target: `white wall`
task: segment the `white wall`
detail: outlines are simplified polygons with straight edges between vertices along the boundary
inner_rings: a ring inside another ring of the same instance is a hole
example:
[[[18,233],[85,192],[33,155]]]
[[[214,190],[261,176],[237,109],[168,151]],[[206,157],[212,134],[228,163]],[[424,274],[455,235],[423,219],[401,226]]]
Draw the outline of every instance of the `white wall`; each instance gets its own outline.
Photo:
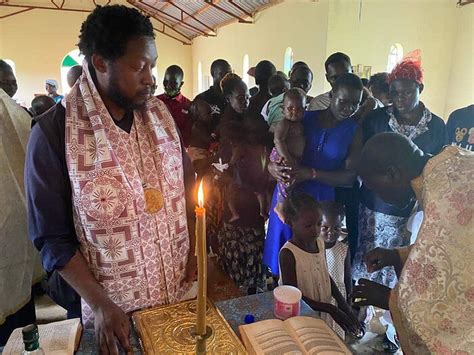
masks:
[[[60,66],[63,59],[66,54],[77,47],[80,26],[87,16],[87,13],[68,12],[45,10],[35,10],[0,20],[0,58],[12,59],[15,63],[19,88],[16,96],[19,102],[29,107],[29,105],[35,94],[45,93],[44,83],[45,79],[56,79],[60,84]],[[183,94],[191,96],[192,91],[191,54],[191,46],[186,46],[164,35],[157,33],[156,38],[158,53],[158,63],[157,61],[159,87],[156,93],[161,93],[163,76],[166,67],[173,64],[178,64],[183,68],[187,80],[183,88]]]
[[[220,56],[229,61],[237,74],[242,75],[243,56],[249,53],[251,66],[263,59],[270,59],[280,70],[283,66],[284,50],[289,46],[294,49],[295,61],[304,59],[311,67],[315,75],[311,94],[318,94],[328,90],[329,86],[324,77],[324,59],[333,52],[342,51],[351,57],[352,63],[372,66],[372,74],[387,70],[387,63],[390,46],[396,43],[402,43],[405,54],[416,49],[421,49],[426,88],[421,98],[434,113],[445,119],[453,108],[472,103],[473,84],[473,17],[474,5],[457,8],[454,0],[343,0],[296,1],[287,0],[258,14],[253,25],[235,23],[220,29],[217,38],[200,37],[194,40],[192,51],[193,55],[194,95],[198,92],[197,65],[202,62],[203,74],[208,74],[211,62]]]
[[[250,66],[255,66],[260,60],[265,59],[272,61],[279,70],[283,69],[284,54],[287,47],[293,47],[295,61],[302,60],[307,62],[314,71],[315,77],[311,94],[323,91],[323,84],[324,62],[326,54],[326,40],[327,16],[329,7],[328,0],[321,0],[317,2],[289,1],[271,7],[257,14],[254,24],[235,23],[218,30],[218,37],[199,37],[194,40],[192,48],[192,53],[194,80],[193,90],[195,95],[198,94],[198,77],[197,73],[198,63],[202,62],[203,74],[209,74],[211,62],[218,58],[223,58],[229,61],[236,73],[242,76],[243,59],[245,54],[249,54]]]
[[[456,9],[456,21],[457,25],[456,36],[452,56],[451,69],[449,72],[449,79],[447,83],[447,94],[445,112],[446,120],[450,113],[456,109],[467,106],[474,103],[474,4]]]
[[[363,0],[359,21],[359,0],[332,0],[304,1],[289,0],[257,13],[254,24],[235,23],[219,29],[217,37],[197,37],[191,47],[157,33],[158,61],[158,82],[161,86],[163,74],[168,65],[177,64],[183,67],[185,74],[184,94],[191,98],[198,93],[197,63],[202,62],[203,73],[209,75],[210,65],[214,59],[222,57],[229,61],[237,74],[242,75],[243,57],[248,53],[251,67],[263,59],[271,60],[279,70],[283,68],[284,54],[287,47],[293,47],[295,61],[304,60],[310,65],[314,73],[313,88],[310,93],[314,95],[329,89],[324,77],[324,61],[328,55],[336,51],[343,51],[351,56],[353,64],[372,65],[372,73],[386,70],[387,58],[391,44],[401,43],[407,52],[418,48],[422,50],[425,79],[425,90],[421,98],[433,112],[446,119],[453,109],[473,103],[474,5],[457,8],[454,0]],[[0,20],[0,57],[15,60],[19,84],[19,97],[27,106],[35,93],[44,93],[43,83],[46,78],[60,79],[59,67],[64,55],[75,47],[78,40],[79,28],[87,14],[68,12],[35,10]],[[0,7],[0,15],[6,12]]]
[[[327,54],[342,50],[350,56],[353,64],[363,64],[372,66],[372,74],[381,71],[386,71],[387,58],[391,44],[399,43],[403,45],[405,54],[416,49],[422,49],[422,63],[425,79],[425,89],[421,98],[432,111],[441,117],[445,118],[445,107],[448,94],[448,84],[451,68],[452,51],[456,32],[456,15],[457,9],[454,1],[444,0],[399,0],[395,1],[375,0],[366,0],[362,2],[361,17],[359,21],[360,0],[331,0],[329,11],[328,40]]]

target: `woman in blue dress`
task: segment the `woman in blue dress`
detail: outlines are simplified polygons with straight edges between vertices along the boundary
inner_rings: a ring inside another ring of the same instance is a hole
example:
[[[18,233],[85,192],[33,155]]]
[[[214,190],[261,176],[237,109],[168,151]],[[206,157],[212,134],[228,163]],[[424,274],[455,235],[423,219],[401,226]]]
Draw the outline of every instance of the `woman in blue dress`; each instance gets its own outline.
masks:
[[[306,143],[300,168],[291,172],[290,168],[270,162],[269,169],[272,176],[279,181],[285,183],[291,182],[295,187],[310,195],[318,201],[335,200],[335,187],[352,187],[356,178],[355,165],[361,149],[361,136],[357,128],[357,123],[352,117],[358,110],[362,95],[363,86],[361,81],[355,74],[343,74],[337,80],[333,88],[330,107],[322,111],[307,111],[303,121]],[[277,200],[277,187],[273,196],[270,212],[268,230],[265,242],[264,253],[264,264],[269,267],[274,275],[278,275],[278,255],[282,246],[291,236],[291,228],[282,222],[274,211]]]

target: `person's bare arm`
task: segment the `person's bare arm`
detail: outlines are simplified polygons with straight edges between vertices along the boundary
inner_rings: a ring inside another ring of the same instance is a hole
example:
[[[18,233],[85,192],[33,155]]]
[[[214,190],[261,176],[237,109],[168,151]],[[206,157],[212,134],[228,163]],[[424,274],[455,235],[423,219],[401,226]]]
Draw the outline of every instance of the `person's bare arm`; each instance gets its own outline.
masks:
[[[289,166],[293,166],[294,161],[287,147],[286,140],[291,124],[288,120],[284,119],[276,123],[275,127],[274,136],[274,141],[275,147],[280,156],[283,157]]]
[[[344,282],[346,290],[346,295],[343,295],[349,303],[353,303],[349,296],[352,292],[352,277],[351,272],[352,274],[351,267],[350,253],[348,250],[344,263]]]
[[[392,249],[387,249],[378,247],[371,250],[364,256],[364,261],[367,267],[367,271],[370,273],[377,271],[387,266],[393,266],[398,276],[399,277],[410,251],[412,246],[409,246]]]
[[[282,249],[279,256],[279,260],[281,272],[280,276],[282,281],[282,285],[288,285],[298,287],[297,281],[296,268],[296,262],[295,258],[293,254],[290,250],[286,249]],[[329,313],[333,313],[336,307],[328,303],[325,303],[314,300],[303,295],[303,300],[312,308],[317,311]]]
[[[203,127],[199,123],[194,123],[192,130],[192,138],[191,142],[190,147],[205,149],[207,150],[212,141],[212,137],[210,133]],[[198,175],[202,175],[211,168],[211,164],[217,162],[216,157],[206,157],[208,158],[196,159],[192,163],[194,170]]]
[[[313,309],[320,312],[324,312],[330,314],[337,323],[346,331],[355,332],[357,331],[357,326],[350,317],[350,316],[346,314],[337,307],[329,303],[320,302],[303,295],[303,300]],[[297,287],[296,262],[294,255],[289,249],[282,249],[279,256],[279,260],[281,272],[280,276],[284,285],[289,285]]]
[[[284,166],[278,163],[270,161],[268,165],[268,170],[271,176],[277,181],[285,183],[290,181],[291,179],[290,173],[291,173],[292,168],[290,167]]]
[[[357,112],[354,116],[354,118],[360,125],[366,117],[374,110],[375,110],[377,106],[377,102],[376,101],[369,90],[368,89],[364,87],[363,90],[362,104],[360,106]]]
[[[345,170],[356,172],[355,171],[359,162],[360,157],[363,146],[363,131],[362,127],[358,126],[354,135],[354,137],[350,147],[348,156],[345,162]]]
[[[362,133],[361,129],[357,129],[350,147],[349,150],[348,156],[345,163],[345,168],[340,170],[330,171],[317,170],[309,168],[302,168],[293,172],[294,179],[298,182],[313,179],[331,186],[338,187],[352,187],[353,184],[357,176],[356,169],[362,147]]]
[[[116,340],[117,339],[126,353],[131,353],[131,348],[129,340],[130,332],[129,317],[108,297],[103,289],[93,275],[81,253],[78,250],[73,257],[62,269],[58,270],[61,275],[91,308],[94,313],[95,319],[94,327],[99,349],[101,354],[110,354],[114,355],[118,354],[118,350]]]

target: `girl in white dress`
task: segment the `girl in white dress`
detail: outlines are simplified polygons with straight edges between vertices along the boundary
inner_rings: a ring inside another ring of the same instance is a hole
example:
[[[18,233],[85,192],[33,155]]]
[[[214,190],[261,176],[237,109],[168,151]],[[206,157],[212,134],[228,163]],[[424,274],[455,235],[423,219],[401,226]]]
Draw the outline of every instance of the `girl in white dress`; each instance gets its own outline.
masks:
[[[283,210],[285,221],[292,229],[292,238],[284,244],[279,254],[280,276],[280,284],[291,285],[300,289],[307,304],[315,310],[321,312],[321,316],[331,327],[334,320],[342,329],[356,335],[360,330],[360,324],[347,303],[345,298],[338,289],[336,285],[329,275],[326,260],[324,242],[320,237],[321,219],[320,205],[311,197],[303,193],[291,191],[284,203]],[[333,296],[337,302],[337,306],[331,303]]]

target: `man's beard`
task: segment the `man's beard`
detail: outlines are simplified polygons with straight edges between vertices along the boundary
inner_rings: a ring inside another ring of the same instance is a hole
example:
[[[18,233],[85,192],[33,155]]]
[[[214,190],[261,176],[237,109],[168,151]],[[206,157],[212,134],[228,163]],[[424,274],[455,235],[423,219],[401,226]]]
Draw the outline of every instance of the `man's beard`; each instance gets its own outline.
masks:
[[[109,80],[108,91],[108,95],[111,100],[118,106],[128,111],[135,110],[142,108],[145,104],[146,100],[139,104],[130,99],[125,97],[122,93],[119,87],[118,82],[118,74],[114,69]]]

